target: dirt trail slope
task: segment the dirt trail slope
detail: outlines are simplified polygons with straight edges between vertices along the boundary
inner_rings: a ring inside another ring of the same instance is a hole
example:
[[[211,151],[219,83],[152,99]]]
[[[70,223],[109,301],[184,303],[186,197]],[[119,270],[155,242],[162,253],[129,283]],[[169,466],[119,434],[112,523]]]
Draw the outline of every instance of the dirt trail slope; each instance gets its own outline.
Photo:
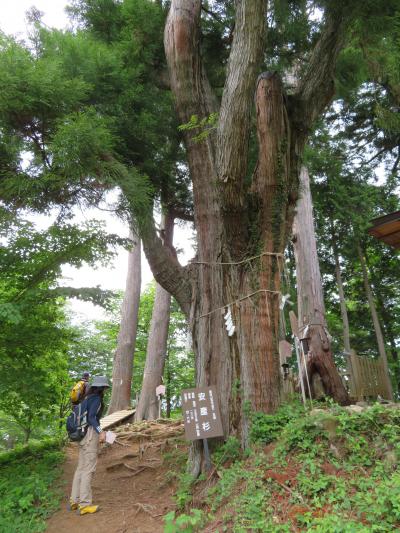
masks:
[[[97,469],[92,486],[94,503],[101,505],[101,509],[97,514],[80,516],[66,509],[72,480],[78,457],[78,447],[74,444],[68,445],[62,480],[65,484],[63,501],[59,510],[48,521],[48,533],[76,533],[84,531],[88,533],[157,533],[163,531],[163,516],[174,508],[173,495],[174,487],[168,477],[169,465],[163,460],[163,454],[176,448],[183,432],[183,425],[179,422],[147,423],[126,425],[118,429],[117,444],[103,446],[99,455]]]

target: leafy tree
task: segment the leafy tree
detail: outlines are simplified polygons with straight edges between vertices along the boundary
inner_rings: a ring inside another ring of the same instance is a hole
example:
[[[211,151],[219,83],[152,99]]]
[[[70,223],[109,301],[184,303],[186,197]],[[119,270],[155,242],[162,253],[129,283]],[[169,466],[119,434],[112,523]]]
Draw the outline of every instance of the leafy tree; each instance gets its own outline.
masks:
[[[25,441],[29,440],[33,430],[40,428],[44,430],[54,427],[54,419],[58,420],[65,412],[67,390],[69,386],[67,356],[74,334],[65,314],[65,299],[61,297],[57,289],[57,281],[61,273],[61,266],[66,263],[80,266],[85,261],[93,264],[100,260],[106,261],[111,253],[108,249],[107,239],[97,224],[78,229],[70,224],[52,225],[45,231],[36,231],[32,224],[3,213],[5,221],[2,227],[2,243],[0,247],[0,322],[1,326],[0,341],[0,410],[23,430]]]

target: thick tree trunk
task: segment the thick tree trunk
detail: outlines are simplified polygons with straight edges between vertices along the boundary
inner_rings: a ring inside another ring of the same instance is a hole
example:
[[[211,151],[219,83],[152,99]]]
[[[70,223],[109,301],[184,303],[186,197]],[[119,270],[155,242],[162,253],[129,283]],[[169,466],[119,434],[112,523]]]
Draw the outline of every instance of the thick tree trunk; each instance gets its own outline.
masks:
[[[133,364],[138,318],[138,314],[140,298],[141,280],[141,251],[140,240],[131,230],[130,238],[135,244],[128,256],[128,268],[125,293],[121,309],[121,322],[113,364],[112,391],[108,414],[131,407],[131,390],[133,370]]]
[[[140,396],[135,415],[135,421],[148,420],[153,420],[158,418],[159,414],[159,401],[156,395],[156,387],[161,384],[163,375],[167,349],[168,332],[170,317],[170,313],[171,295],[162,286],[157,283],[147,348],[146,360]],[[168,246],[172,246],[174,221],[172,216],[164,215],[162,224],[164,237],[164,244]]]
[[[345,296],[340,266],[339,256],[336,244],[336,239],[335,235],[332,235],[332,245],[335,262],[335,275],[338,288],[340,306],[342,322],[343,326],[343,335],[344,349],[347,354],[350,354],[351,349],[350,340],[350,332],[348,316]]]
[[[389,399],[393,401],[393,393],[387,357],[384,340],[372,292],[369,282],[367,268],[364,255],[361,248],[360,244],[358,244],[358,253],[362,270],[363,280],[367,298],[369,304],[375,332],[379,354],[382,359],[385,373],[387,390],[388,390]]]
[[[321,276],[320,272],[313,216],[313,210],[308,171],[304,166],[300,173],[300,197],[297,203],[296,213],[293,226],[293,240],[296,264],[299,328],[301,338],[307,339],[303,343],[303,347],[306,346],[307,372],[312,389],[315,382],[314,373],[320,376],[325,393],[341,404],[349,403],[348,395],[334,363],[327,326]],[[301,368],[301,379],[305,379],[305,371]],[[313,396],[316,396],[317,390],[312,390]]]
[[[178,300],[190,323],[196,360],[196,382],[198,386],[211,384],[216,386],[225,436],[236,435],[246,446],[249,434],[249,410],[273,412],[280,403],[278,336],[281,259],[292,220],[298,185],[298,165],[311,124],[329,102],[333,94],[333,76],[336,59],[341,47],[343,29],[341,9],[327,9],[325,25],[296,94],[286,99],[279,77],[276,73],[257,76],[263,55],[267,3],[263,0],[244,0],[236,3],[235,31],[230,53],[217,130],[201,142],[194,142],[192,132],[185,130],[184,137],[193,189],[195,226],[197,233],[197,258],[186,268],[182,268],[157,239],[150,223],[144,237],[145,251],[155,277]],[[193,114],[202,119],[219,110],[211,90],[200,57],[200,26],[201,0],[172,0],[165,28],[165,49],[179,121],[186,124]],[[257,127],[259,147],[259,158],[250,186],[247,177],[251,109],[256,90]],[[197,442],[191,449],[191,473],[196,476],[202,468],[201,446]],[[229,305],[237,331],[228,337],[223,318]]]

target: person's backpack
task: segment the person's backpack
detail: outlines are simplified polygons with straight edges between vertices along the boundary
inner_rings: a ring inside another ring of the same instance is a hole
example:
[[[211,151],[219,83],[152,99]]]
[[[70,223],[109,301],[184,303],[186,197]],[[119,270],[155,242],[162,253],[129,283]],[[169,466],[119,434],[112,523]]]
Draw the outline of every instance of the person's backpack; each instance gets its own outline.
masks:
[[[86,390],[86,385],[88,384],[84,381],[80,379],[74,386],[71,391],[70,396],[71,401],[73,405],[78,405],[84,398]]]
[[[77,405],[73,406],[71,414],[69,415],[66,421],[66,427],[68,434],[70,440],[76,442],[81,441],[85,436],[87,432],[88,427],[87,414],[87,400],[83,400],[82,402]]]

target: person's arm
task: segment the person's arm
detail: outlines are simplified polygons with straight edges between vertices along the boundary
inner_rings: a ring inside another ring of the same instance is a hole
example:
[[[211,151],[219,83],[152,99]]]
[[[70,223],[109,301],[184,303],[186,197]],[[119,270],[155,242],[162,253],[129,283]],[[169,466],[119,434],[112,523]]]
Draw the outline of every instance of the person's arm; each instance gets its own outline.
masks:
[[[88,412],[88,424],[93,427],[96,432],[96,433],[100,434],[102,431],[99,421],[97,417],[97,414],[101,404],[101,400],[100,396],[92,396],[90,403],[89,401]]]

